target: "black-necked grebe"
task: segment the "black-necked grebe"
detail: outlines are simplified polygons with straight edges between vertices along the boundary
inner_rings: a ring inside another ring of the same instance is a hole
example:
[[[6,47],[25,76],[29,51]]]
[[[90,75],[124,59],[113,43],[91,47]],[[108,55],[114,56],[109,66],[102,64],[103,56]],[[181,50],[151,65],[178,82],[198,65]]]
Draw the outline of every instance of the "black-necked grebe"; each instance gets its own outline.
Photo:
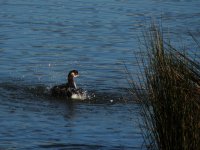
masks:
[[[78,89],[74,80],[75,77],[79,76],[78,72],[77,70],[73,70],[71,71],[70,71],[67,78],[68,82],[65,84],[58,85],[54,86],[51,90],[51,94],[56,97],[65,97],[73,99],[79,99],[84,100],[86,97],[86,93],[81,89],[79,87]]]

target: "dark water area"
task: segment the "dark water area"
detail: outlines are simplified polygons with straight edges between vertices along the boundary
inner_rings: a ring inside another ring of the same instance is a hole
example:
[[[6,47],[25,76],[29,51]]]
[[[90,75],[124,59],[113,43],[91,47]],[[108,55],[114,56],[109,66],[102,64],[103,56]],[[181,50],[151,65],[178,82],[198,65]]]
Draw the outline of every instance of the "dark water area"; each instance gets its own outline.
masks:
[[[165,32],[169,34],[176,47],[181,43],[192,51],[196,49],[188,32],[192,32],[195,36],[200,37],[200,1],[190,0],[143,0],[139,1],[127,0],[91,0],[85,1],[77,0],[73,1],[65,0],[19,0],[15,1],[11,0],[1,0],[0,3],[0,149],[114,149],[141,149],[143,140],[139,126],[138,120],[140,120],[139,107],[130,96],[126,89],[129,88],[124,70],[123,61],[132,72],[138,72],[138,67],[135,58],[135,54],[139,48],[138,38],[142,38],[141,33],[144,28],[152,18],[162,20],[162,25]],[[90,96],[87,100],[70,102],[63,99],[59,99],[51,97],[49,90],[53,85],[66,82],[66,76],[68,71],[74,69],[79,70],[80,75],[76,80],[78,86],[86,90]]]

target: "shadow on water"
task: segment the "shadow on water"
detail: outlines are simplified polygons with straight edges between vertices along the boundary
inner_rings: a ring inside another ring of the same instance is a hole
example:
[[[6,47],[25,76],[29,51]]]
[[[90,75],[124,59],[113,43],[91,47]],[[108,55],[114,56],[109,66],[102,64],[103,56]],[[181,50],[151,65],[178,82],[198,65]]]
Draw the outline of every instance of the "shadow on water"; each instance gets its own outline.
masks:
[[[45,100],[54,101],[65,102],[69,104],[72,104],[73,102],[87,103],[107,104],[122,103],[126,102],[130,99],[126,96],[125,98],[123,95],[118,93],[125,93],[127,92],[126,89],[119,89],[121,90],[120,92],[102,91],[92,90],[86,91],[87,95],[87,99],[83,100],[72,100],[65,98],[52,97],[50,89],[52,88],[43,84],[34,84],[36,85],[31,84],[31,85],[26,83],[23,81],[9,81],[7,82],[0,82],[0,96],[5,97],[8,99],[13,99],[28,100],[26,99],[33,100]]]
[[[63,148],[68,149],[70,150],[76,148],[74,149],[85,150],[92,150],[96,149],[100,150],[98,149],[102,150],[106,149],[107,150],[107,149],[112,150],[116,150],[129,149],[133,149],[133,147],[128,148],[130,147],[117,146],[113,147],[108,147],[100,145],[94,145],[90,144],[92,145],[82,144],[70,144],[54,143],[50,143],[48,144],[41,145],[38,147],[43,148],[47,148],[45,149],[54,148]]]

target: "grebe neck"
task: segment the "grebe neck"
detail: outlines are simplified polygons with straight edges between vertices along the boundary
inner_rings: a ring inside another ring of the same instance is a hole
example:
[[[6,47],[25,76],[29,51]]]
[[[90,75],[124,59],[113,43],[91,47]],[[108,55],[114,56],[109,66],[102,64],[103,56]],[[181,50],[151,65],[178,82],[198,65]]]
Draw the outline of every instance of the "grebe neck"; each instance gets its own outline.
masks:
[[[77,87],[73,77],[72,76],[68,76],[68,85],[71,87],[76,89]]]

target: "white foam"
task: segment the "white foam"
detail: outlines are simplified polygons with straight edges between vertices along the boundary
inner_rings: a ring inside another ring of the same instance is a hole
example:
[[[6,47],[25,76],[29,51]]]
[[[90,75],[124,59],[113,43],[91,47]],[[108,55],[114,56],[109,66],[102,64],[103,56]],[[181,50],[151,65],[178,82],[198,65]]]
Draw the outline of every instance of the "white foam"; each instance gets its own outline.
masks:
[[[80,94],[72,94],[71,99],[81,100],[85,100],[87,97],[87,96],[86,92],[84,92]]]

